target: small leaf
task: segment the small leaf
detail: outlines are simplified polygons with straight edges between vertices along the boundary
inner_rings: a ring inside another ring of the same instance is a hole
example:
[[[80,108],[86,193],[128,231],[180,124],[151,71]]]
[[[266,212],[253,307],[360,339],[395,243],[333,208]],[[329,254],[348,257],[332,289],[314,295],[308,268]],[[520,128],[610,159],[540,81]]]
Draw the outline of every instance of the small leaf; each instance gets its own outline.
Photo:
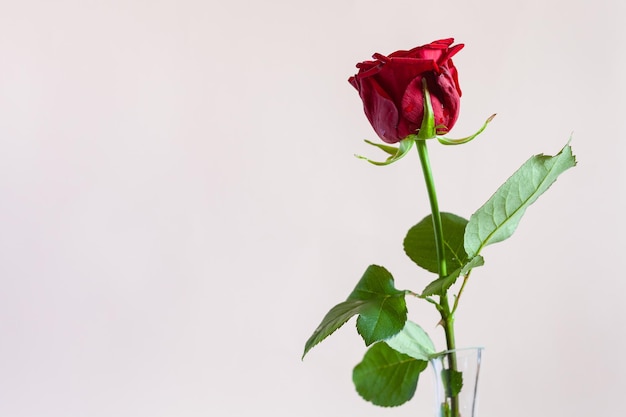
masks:
[[[438,273],[438,264],[434,233],[434,229],[431,214],[423,219],[409,230],[403,242],[405,252],[410,259],[414,261],[417,265],[433,273]],[[464,239],[465,228],[468,221],[461,217],[450,213],[442,212],[441,217],[443,230],[444,248],[444,253],[447,265],[449,270],[462,266],[467,258],[463,245]]]
[[[347,300],[334,306],[326,315],[306,343],[302,359],[310,349],[319,343],[343,325],[353,316],[359,314],[357,321],[357,328],[367,345],[390,337],[402,330],[407,316],[406,302],[404,296],[406,292],[395,289],[392,275],[385,268],[371,264]]]
[[[442,295],[455,283],[459,276],[466,275],[474,268],[484,265],[484,261],[483,256],[477,255],[462,266],[463,267],[458,268],[445,277],[434,280],[424,289],[421,295],[423,297],[434,295]]]
[[[413,358],[421,360],[428,361],[433,354],[436,353],[434,345],[431,339],[425,331],[420,326],[413,322],[407,321],[403,330],[390,338],[385,340],[384,343],[385,343],[398,352],[411,356]]]
[[[380,406],[387,407],[398,406],[410,400],[415,392],[420,374],[427,366],[428,362],[416,359],[396,351],[383,342],[374,345],[367,351],[362,361],[353,369],[353,379],[357,392],[366,400]]]
[[[441,372],[441,376],[444,387],[446,393],[446,397],[451,398],[457,396],[460,392],[463,386],[463,377],[462,372],[452,369],[443,369]]]
[[[505,240],[513,234],[527,208],[554,183],[559,175],[577,164],[570,147],[566,145],[556,156],[537,155],[532,157],[517,170],[496,192],[488,201],[471,216],[465,230],[464,247],[468,256],[473,257],[479,253],[484,246]]]

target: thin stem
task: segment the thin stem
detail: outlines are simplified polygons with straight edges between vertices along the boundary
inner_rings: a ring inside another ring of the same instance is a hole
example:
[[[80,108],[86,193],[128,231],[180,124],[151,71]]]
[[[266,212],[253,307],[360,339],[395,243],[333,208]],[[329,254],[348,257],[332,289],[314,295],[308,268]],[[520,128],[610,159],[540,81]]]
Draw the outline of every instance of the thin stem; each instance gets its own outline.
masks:
[[[443,229],[434,180],[429,158],[426,140],[416,140],[417,148],[421,164],[429,199],[431,210],[438,266],[438,272],[439,278],[444,278],[447,274],[447,267],[445,258],[443,233]],[[442,320],[446,336],[447,346],[448,350],[455,349],[455,341],[453,324],[454,320],[449,306],[447,294],[445,292],[441,297],[440,301]]]
[[[444,278],[447,274],[442,224],[438,201],[427,148],[426,140],[422,139],[417,139],[416,143],[429,198],[431,210],[438,266],[438,272],[439,278]],[[447,293],[446,291],[440,296],[439,309],[446,338],[447,350],[454,350],[456,347],[454,327],[454,317],[453,313],[450,309]],[[451,417],[459,417],[459,410],[458,397],[454,395],[451,399]],[[454,352],[450,352],[449,357],[450,370],[457,370],[456,356]]]
[[[451,314],[452,314],[453,316],[457,309],[459,302],[460,298],[467,283],[470,275],[471,271],[465,275],[461,286],[455,300]]]
[[[436,253],[437,253],[439,278],[444,278],[447,274],[447,267],[444,255],[444,251],[443,230],[441,218],[434,181],[430,164],[426,140],[417,140],[416,143],[428,194],[431,208],[432,218],[435,235]]]

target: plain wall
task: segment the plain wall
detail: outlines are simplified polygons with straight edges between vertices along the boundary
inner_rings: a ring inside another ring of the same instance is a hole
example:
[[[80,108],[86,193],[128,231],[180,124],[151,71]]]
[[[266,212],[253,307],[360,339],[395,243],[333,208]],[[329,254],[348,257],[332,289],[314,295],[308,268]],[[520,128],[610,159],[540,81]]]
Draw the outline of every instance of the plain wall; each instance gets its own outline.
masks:
[[[513,171],[534,153],[556,154],[570,137],[579,165],[567,173],[528,212],[512,239],[484,250],[486,265],[474,272],[457,313],[458,345],[486,347],[480,390],[480,416],[623,416],[625,328],[623,257],[626,114],[625,4],[622,0],[438,1],[268,1],[119,0],[0,1],[0,415],[9,417],[378,416],[432,415],[433,401],[429,373],[424,374],[414,402],[388,411],[364,402],[353,389],[350,372],[366,350],[351,322],[300,361],[304,343],[329,308],[347,297],[369,263],[383,264],[395,275],[398,286],[419,291],[430,280],[401,251],[406,230],[429,213],[416,153],[390,167],[378,168],[355,158],[352,154],[381,155],[361,141],[376,138],[363,113],[361,101],[347,81],[359,60],[451,36],[467,46],[455,58],[463,93],[460,119],[450,136],[470,135],[492,112],[499,115],[480,138],[462,147],[429,146],[442,209],[469,217]],[[443,347],[437,316],[430,305],[411,301],[408,313]]]

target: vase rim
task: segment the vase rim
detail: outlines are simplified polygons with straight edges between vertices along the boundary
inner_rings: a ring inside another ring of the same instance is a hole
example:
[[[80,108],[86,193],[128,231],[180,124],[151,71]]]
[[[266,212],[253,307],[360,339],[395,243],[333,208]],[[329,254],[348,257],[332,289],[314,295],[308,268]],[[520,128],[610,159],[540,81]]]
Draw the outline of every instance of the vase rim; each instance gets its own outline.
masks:
[[[448,350],[438,352],[431,355],[431,358],[436,358],[453,352],[457,353],[466,351],[470,351],[474,350],[475,351],[482,352],[485,348],[481,346],[475,346],[473,347],[458,348],[454,349]]]

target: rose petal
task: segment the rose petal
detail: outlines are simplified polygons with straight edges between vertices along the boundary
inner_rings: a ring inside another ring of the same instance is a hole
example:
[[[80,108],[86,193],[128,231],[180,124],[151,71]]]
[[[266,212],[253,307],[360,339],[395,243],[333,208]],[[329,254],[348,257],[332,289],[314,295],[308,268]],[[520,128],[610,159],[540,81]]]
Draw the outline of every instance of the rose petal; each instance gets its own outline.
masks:
[[[359,81],[359,92],[364,105],[365,113],[372,126],[380,138],[387,143],[395,143],[402,139],[397,137],[397,129],[399,117],[398,111],[394,102],[372,76]]]
[[[411,81],[407,87],[402,97],[401,106],[401,113],[403,117],[414,124],[421,125],[424,113],[424,97],[422,89],[422,76],[418,76]]]

